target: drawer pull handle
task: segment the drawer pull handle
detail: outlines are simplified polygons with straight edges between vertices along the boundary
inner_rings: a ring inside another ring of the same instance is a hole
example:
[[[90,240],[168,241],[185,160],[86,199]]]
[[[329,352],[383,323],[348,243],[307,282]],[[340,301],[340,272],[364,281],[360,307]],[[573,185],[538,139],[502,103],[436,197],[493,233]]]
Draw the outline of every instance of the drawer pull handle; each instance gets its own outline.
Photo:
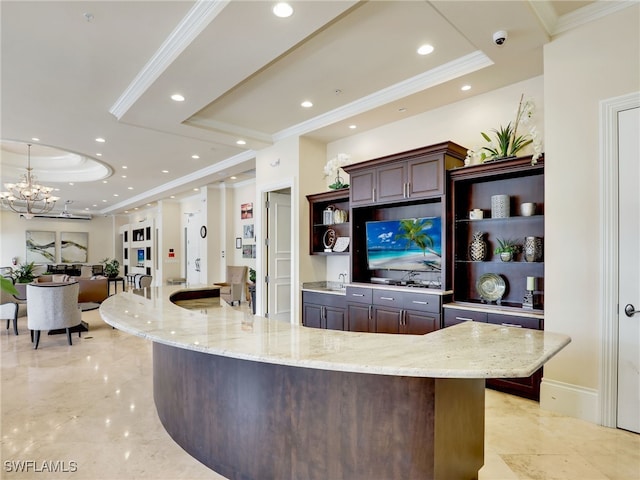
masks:
[[[456,316],[456,320],[465,321],[473,321],[473,319],[471,318],[466,317],[462,317]]]
[[[513,327],[522,328],[522,325],[515,324],[509,323],[503,323],[500,325],[508,327]]]
[[[412,303],[417,304],[424,305],[428,305],[428,302],[426,301],[419,301],[413,300]]]
[[[359,294],[353,293],[350,295],[357,297],[364,297],[364,294]]]
[[[393,301],[395,299],[392,297],[380,297],[381,300]]]

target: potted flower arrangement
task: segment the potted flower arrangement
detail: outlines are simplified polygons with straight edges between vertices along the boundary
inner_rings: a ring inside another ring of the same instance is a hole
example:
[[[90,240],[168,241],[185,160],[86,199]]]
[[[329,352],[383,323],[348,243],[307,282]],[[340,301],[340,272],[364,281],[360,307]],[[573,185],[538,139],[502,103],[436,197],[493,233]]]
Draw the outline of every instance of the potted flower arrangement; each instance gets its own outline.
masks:
[[[514,122],[510,122],[505,126],[501,126],[497,129],[491,130],[495,135],[495,142],[487,133],[481,132],[482,137],[488,142],[488,145],[468,151],[465,161],[465,165],[483,163],[490,161],[515,157],[521,150],[530,145],[533,147],[533,154],[531,162],[533,166],[542,154],[542,142],[538,134],[535,126],[530,126],[528,132],[523,134],[518,135],[518,129],[522,127],[527,127],[533,115],[534,105],[531,100],[525,100],[523,94],[521,96]]]
[[[521,246],[513,240],[505,239],[497,238],[498,246],[494,251],[495,254],[499,254],[502,261],[508,262],[513,260],[515,256],[519,251]]]
[[[337,189],[348,188],[350,185],[343,183],[343,179],[340,175],[340,169],[341,167],[350,163],[351,157],[347,154],[341,153],[328,161],[324,168],[325,177],[335,178],[335,182],[328,186],[331,189]]]
[[[12,268],[10,275],[16,283],[29,283],[33,281],[36,276],[34,271],[35,269],[35,262],[29,262],[21,264],[16,267]]]
[[[116,278],[119,274],[119,264],[118,260],[114,259],[105,258],[99,263],[102,263],[104,267],[103,272],[104,270],[104,275],[110,278]]]

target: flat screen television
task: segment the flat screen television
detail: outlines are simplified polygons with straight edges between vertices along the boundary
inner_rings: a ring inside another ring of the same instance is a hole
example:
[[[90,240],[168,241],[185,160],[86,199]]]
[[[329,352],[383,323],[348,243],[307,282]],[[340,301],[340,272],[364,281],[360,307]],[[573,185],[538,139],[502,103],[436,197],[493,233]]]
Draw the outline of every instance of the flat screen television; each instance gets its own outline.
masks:
[[[145,254],[144,249],[138,249],[137,252],[137,261],[138,265],[144,265],[145,259]]]
[[[440,217],[425,217],[394,220],[370,221],[365,224],[367,243],[367,261],[369,270],[437,271],[441,271],[442,226]]]

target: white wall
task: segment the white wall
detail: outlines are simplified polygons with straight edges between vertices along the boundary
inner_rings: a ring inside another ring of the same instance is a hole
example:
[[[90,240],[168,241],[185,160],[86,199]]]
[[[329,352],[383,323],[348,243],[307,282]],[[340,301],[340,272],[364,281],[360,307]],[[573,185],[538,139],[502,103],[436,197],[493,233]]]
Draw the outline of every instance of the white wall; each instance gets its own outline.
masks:
[[[230,208],[227,209],[226,221],[230,226],[226,241],[227,261],[228,265],[246,266],[256,269],[256,258],[244,258],[242,253],[243,249],[236,249],[236,238],[240,238],[243,246],[248,245],[253,245],[255,249],[259,243],[256,237],[257,233],[255,227],[255,217],[256,211],[260,209],[256,199],[256,180],[253,180],[233,185],[229,190],[229,202]],[[241,219],[241,205],[249,203],[253,205],[254,218]],[[245,226],[253,230],[253,237],[245,238],[244,233]]]
[[[60,232],[88,232],[89,243],[88,248],[88,263],[96,264],[106,257],[121,258],[121,252],[115,251],[115,236],[117,220],[113,217],[94,216],[92,220],[87,221],[83,220],[45,219],[36,218],[29,220],[21,218],[15,213],[2,210],[0,214],[0,266],[10,266],[12,257],[17,256],[19,263],[24,263],[26,256],[25,231],[51,231],[56,232],[56,240],[57,250],[56,263],[60,263]]]
[[[600,386],[599,372],[601,319],[598,314],[600,298],[598,257],[601,246],[599,240],[599,203],[599,101],[640,90],[640,38],[639,31],[640,5],[636,5],[555,38],[545,49],[546,159],[546,236],[545,240],[546,264],[545,328],[566,333],[572,337],[572,343],[546,366],[540,404],[546,408],[568,413],[597,423],[598,419],[597,393]]]

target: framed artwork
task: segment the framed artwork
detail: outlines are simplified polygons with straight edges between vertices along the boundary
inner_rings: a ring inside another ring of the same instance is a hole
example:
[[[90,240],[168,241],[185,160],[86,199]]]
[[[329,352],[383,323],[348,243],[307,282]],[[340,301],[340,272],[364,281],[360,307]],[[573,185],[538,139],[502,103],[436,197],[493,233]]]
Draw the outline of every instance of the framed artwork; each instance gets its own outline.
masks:
[[[254,224],[248,224],[243,226],[243,238],[248,239],[253,239],[254,237]]]
[[[56,262],[56,233],[51,231],[26,231],[26,262],[45,263],[52,263]]]
[[[244,245],[242,248],[242,258],[252,258],[253,250],[253,245]]]
[[[83,263],[87,262],[88,256],[88,232],[61,232],[61,236],[60,240],[61,246],[61,261],[64,263]]]
[[[253,203],[244,203],[246,204],[241,204],[241,219],[249,219],[253,218]]]
[[[251,253],[251,258],[256,258],[257,246],[255,245],[251,245],[252,248]]]
[[[242,247],[242,238],[240,237],[236,237],[235,241],[235,245],[236,249],[241,249]]]

